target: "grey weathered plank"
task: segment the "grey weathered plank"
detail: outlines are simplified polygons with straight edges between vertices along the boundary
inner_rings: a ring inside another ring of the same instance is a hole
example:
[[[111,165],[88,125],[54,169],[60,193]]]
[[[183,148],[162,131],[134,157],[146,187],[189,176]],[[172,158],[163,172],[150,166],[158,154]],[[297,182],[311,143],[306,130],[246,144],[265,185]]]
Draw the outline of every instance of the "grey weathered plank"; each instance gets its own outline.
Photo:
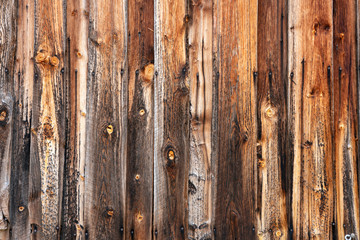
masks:
[[[85,237],[92,239],[124,239],[124,231],[131,231],[124,228],[125,206],[125,166],[127,134],[127,64],[126,59],[127,53],[126,2],[122,0],[107,0],[103,1],[91,0],[89,4],[89,38],[87,92],[86,115],[86,153],[84,200],[84,225]]]

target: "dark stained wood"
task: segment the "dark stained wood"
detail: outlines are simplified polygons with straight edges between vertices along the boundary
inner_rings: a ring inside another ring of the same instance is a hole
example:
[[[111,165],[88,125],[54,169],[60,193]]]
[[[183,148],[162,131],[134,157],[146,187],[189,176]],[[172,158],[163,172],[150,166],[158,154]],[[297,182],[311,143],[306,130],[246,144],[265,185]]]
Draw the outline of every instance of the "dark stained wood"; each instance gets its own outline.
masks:
[[[84,208],[79,211],[84,211],[84,224],[85,238],[94,239],[124,239],[124,231],[131,231],[127,229],[124,230],[125,198],[125,165],[127,130],[127,103],[126,44],[127,40],[126,25],[125,1],[121,0],[112,1],[108,0],[102,1],[90,0],[89,5],[89,38],[87,95],[86,114],[86,160],[85,171]]]
[[[212,140],[216,142],[217,159],[215,163],[217,171],[215,207],[215,223],[213,229],[215,239],[255,239],[255,235],[256,215],[257,169],[256,152],[256,99],[253,72],[257,72],[257,58],[256,54],[257,40],[257,1],[217,1],[214,6],[214,22],[218,22],[214,26],[215,63],[216,79],[218,98],[214,104],[219,105],[215,117],[218,122],[217,137]]]
[[[65,156],[64,189],[61,237],[65,239],[74,239],[76,235],[83,239],[85,236],[84,225],[84,199],[86,151],[86,95],[88,72],[87,66],[88,60],[88,33],[89,15],[88,4],[86,0],[79,1],[77,0],[67,1],[67,12],[66,17],[67,29],[66,52],[63,74],[68,81],[66,87],[66,149]]]
[[[11,198],[10,202],[11,208],[11,228],[12,230],[11,239],[30,239],[30,234],[29,211],[19,211],[20,206],[27,208],[29,201],[29,175],[30,153],[31,126],[34,77],[34,63],[33,59],[34,53],[34,1],[28,0],[19,2],[18,1],[17,34],[16,63],[13,80],[14,86],[13,94],[14,98],[13,138],[12,159],[11,186]]]
[[[284,25],[285,5],[285,1],[274,1],[260,0],[258,4],[258,71],[256,79],[257,85],[257,142],[258,180],[259,185],[257,194],[258,200],[257,204],[259,224],[257,227],[257,235],[265,239],[288,239],[288,232],[286,200],[286,174],[293,176],[285,171],[287,163],[291,161],[286,159],[286,121],[287,101],[286,103],[287,78],[282,69],[286,67],[284,63],[284,36],[282,29]]]
[[[336,164],[336,207],[334,211],[336,226],[336,236],[340,239],[344,239],[345,235],[355,234],[356,236],[360,236],[360,225],[359,221],[360,214],[359,209],[358,170],[357,165],[359,160],[357,154],[358,124],[358,117],[357,113],[358,109],[357,102],[358,98],[356,72],[356,8],[355,1],[348,1],[336,0],[334,3],[334,38],[333,44],[334,61],[333,74],[334,80],[333,91],[334,103],[333,107],[334,117],[334,140],[333,144],[334,152],[334,160]]]
[[[212,150],[211,146],[212,138],[211,140],[212,106],[212,85],[213,81],[212,58],[212,1],[200,0],[189,5],[189,15],[186,19],[189,29],[189,35],[188,39],[189,45],[189,53],[190,101],[191,118],[190,133],[190,166],[188,191],[189,217],[189,230],[188,235],[189,239],[209,239],[212,235],[212,214],[213,206],[212,195],[213,191],[212,186],[213,174],[211,170],[211,158]]]
[[[332,71],[328,71],[328,67],[332,69],[333,9],[332,3],[328,1],[306,1],[292,0],[289,4],[289,81],[289,97],[290,111],[288,116],[290,120],[289,126],[294,148],[293,166],[292,209],[293,239],[329,239],[332,234],[332,227],[334,205],[333,198],[333,176],[334,163],[332,155],[331,110]]]
[[[63,130],[65,126],[65,98],[64,91],[65,83],[64,76],[61,72],[64,62],[65,37],[63,19],[64,14],[63,1],[45,1],[39,0],[35,2],[35,17],[36,21],[35,30],[35,47],[33,59],[35,62],[35,72],[33,102],[33,109],[31,121],[31,128],[30,181],[29,206],[18,206],[18,212],[29,211],[32,236],[33,239],[55,239],[59,237],[59,233],[58,229],[61,222],[60,218],[62,195],[62,178],[64,158],[64,141],[65,135]]]
[[[153,89],[154,65],[154,0],[141,0],[139,1],[128,1],[128,30],[129,34],[128,45],[128,61],[129,77],[128,88],[129,92],[128,115],[128,124],[127,165],[126,188],[126,228],[125,239],[151,239],[152,235],[153,203],[153,163],[154,155],[153,148],[154,144],[153,140],[154,134],[153,125],[154,127],[153,116],[154,116],[153,107],[154,94]]]
[[[155,80],[154,90],[155,94],[154,107],[154,190],[154,239],[186,239],[188,235],[188,198],[187,200],[188,191],[189,140],[189,86],[187,58],[187,16],[187,1],[180,1],[172,2],[165,0],[155,0]]]

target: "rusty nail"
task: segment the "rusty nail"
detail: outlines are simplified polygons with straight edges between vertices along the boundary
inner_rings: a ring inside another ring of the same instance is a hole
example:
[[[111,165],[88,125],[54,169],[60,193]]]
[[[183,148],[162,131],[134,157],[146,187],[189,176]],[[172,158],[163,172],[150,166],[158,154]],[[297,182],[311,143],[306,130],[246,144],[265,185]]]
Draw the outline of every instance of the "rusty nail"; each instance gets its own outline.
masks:
[[[120,230],[122,233],[124,230],[124,229],[121,225]]]

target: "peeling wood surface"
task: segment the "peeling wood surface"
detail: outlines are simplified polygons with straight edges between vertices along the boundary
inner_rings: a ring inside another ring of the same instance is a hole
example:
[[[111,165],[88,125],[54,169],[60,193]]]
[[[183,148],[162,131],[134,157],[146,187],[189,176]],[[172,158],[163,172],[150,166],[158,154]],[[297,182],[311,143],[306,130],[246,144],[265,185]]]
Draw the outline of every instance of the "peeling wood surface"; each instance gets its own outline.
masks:
[[[222,239],[360,239],[359,185],[360,181],[359,146],[359,45],[359,0],[312,1],[308,0],[192,0],[135,0],[74,0],[60,1],[0,0],[0,239],[186,239],[197,240]]]

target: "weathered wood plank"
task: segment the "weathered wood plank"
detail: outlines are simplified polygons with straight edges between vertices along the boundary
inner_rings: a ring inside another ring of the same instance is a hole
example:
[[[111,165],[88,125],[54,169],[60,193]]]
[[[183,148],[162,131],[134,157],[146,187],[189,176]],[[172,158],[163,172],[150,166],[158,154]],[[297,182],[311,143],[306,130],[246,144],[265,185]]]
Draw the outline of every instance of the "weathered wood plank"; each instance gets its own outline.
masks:
[[[84,213],[83,209],[85,189],[85,185],[84,176],[86,160],[85,156],[86,150],[86,105],[88,70],[87,64],[88,58],[88,29],[89,17],[88,2],[85,0],[72,0],[67,2],[67,22],[67,45],[65,63],[63,71],[68,81],[66,91],[66,109],[67,113],[66,118],[66,152],[64,180],[64,195],[62,221],[63,223],[61,231],[63,239],[72,239],[76,235],[78,239],[84,239],[85,234],[84,227]]]
[[[155,94],[154,107],[154,117],[155,121],[154,126],[154,199],[154,239],[185,239],[188,234],[188,216],[187,203],[189,151],[189,91],[186,38],[187,36],[187,27],[186,18],[187,12],[187,1],[179,1],[155,0],[155,81],[154,90]]]
[[[10,185],[11,159],[12,150],[12,136],[13,100],[12,95],[8,92],[6,93],[0,90],[0,239],[9,239],[10,228],[9,223],[10,214],[9,211],[9,204],[11,196]]]
[[[360,232],[359,219],[360,215],[359,208],[359,197],[357,165],[359,160],[357,154],[358,122],[357,110],[358,112],[357,97],[358,99],[356,72],[356,8],[355,1],[350,1],[334,0],[334,7],[334,56],[333,60],[334,68],[334,80],[333,91],[334,103],[333,107],[334,117],[334,160],[336,164],[336,208],[335,212],[336,236],[340,239],[344,239],[345,235],[350,236],[360,236]]]
[[[258,216],[259,225],[257,228],[257,235],[263,239],[288,239],[288,235],[285,180],[286,178],[286,120],[286,95],[287,79],[283,72],[285,58],[284,53],[283,31],[285,8],[285,1],[275,1],[259,0],[258,45],[258,60],[257,87],[257,133],[258,183],[259,184],[257,196],[259,209]]]
[[[64,158],[64,139],[65,115],[64,106],[65,102],[64,87],[65,85],[64,76],[61,72],[64,60],[64,47],[65,42],[63,17],[64,13],[62,1],[53,1],[37,0],[35,3],[35,54],[34,58],[36,70],[34,83],[33,108],[31,123],[31,133],[30,180],[29,210],[32,238],[55,239],[59,237],[59,229],[61,209],[62,191],[62,177]],[[24,211],[26,206],[19,206],[18,211]]]
[[[216,41],[215,55],[216,57],[214,65],[216,72],[218,99],[213,103],[218,105],[218,111],[216,117],[218,124],[217,135],[215,141],[217,145],[216,149],[217,153],[216,166],[217,173],[216,188],[215,218],[214,233],[215,239],[240,239],[244,238],[255,239],[256,212],[257,173],[256,148],[256,99],[253,72],[257,71],[257,18],[258,4],[257,0],[247,1],[217,1],[214,5],[214,22],[218,22],[214,26],[214,37]]]
[[[209,239],[212,235],[211,221],[213,205],[212,198],[211,145],[212,102],[212,85],[213,81],[212,58],[212,1],[202,0],[189,4],[189,15],[186,20],[189,27],[189,58],[190,96],[191,123],[190,128],[190,165],[188,193],[189,200],[189,231],[188,235],[189,239]]]
[[[289,115],[290,122],[289,126],[294,148],[294,160],[292,200],[293,239],[329,239],[332,233],[331,223],[333,219],[333,174],[334,164],[332,156],[331,111],[331,95],[332,79],[331,75],[332,57],[332,45],[333,37],[332,22],[333,6],[331,1],[291,0],[289,4],[289,74],[288,78],[290,110]]]
[[[128,45],[129,93],[128,125],[127,162],[126,193],[126,239],[152,239],[153,187],[153,161],[154,157],[153,146],[153,123],[153,98],[154,54],[154,0],[141,0],[139,1],[128,1],[128,30],[129,34]]]
[[[8,1],[0,1],[0,239],[8,239],[11,227],[11,207],[10,203],[12,200],[10,177],[12,160],[12,146],[13,112],[13,96],[14,82],[13,80],[15,64],[16,36],[16,16],[17,2],[14,0]]]
[[[86,122],[86,156],[85,177],[84,228],[86,238],[93,239],[120,239],[124,238],[125,190],[125,167],[127,132],[127,75],[125,70],[127,66],[126,59],[127,53],[126,5],[124,0],[107,0],[103,1],[91,0],[89,4],[89,49],[88,54],[89,62],[88,68]]]
[[[12,230],[11,239],[30,239],[29,211],[19,211],[19,207],[22,206],[26,209],[28,205],[29,189],[29,175],[31,127],[33,93],[34,77],[34,63],[33,59],[34,53],[34,1],[27,0],[19,2],[17,20],[17,42],[16,63],[14,75],[14,103],[13,147],[13,154],[12,161],[11,184],[11,228]]]

